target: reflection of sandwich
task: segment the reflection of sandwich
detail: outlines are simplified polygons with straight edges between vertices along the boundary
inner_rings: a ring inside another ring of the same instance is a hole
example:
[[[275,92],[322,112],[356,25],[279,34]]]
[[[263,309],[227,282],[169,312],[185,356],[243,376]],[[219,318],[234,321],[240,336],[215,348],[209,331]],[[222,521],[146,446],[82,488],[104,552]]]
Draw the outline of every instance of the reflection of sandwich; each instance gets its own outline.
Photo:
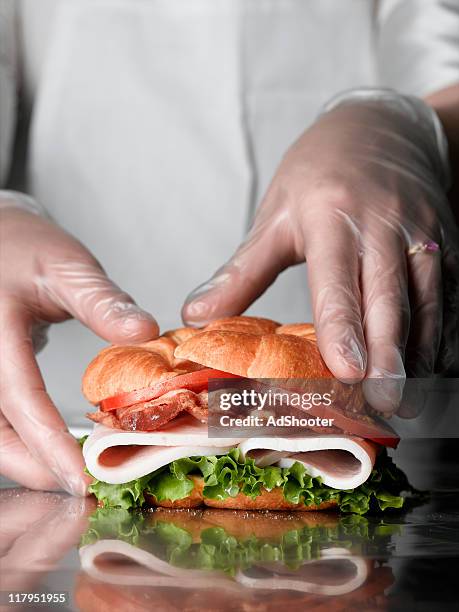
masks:
[[[83,446],[88,471],[98,480],[90,488],[102,504],[127,508],[145,503],[153,506],[176,507],[208,506],[235,509],[312,510],[338,507],[344,511],[364,513],[373,507],[377,510],[402,506],[400,493],[407,484],[403,474],[395,468],[382,446],[380,432],[369,416],[360,414],[353,408],[352,413],[326,408],[336,417],[333,435],[311,435],[311,430],[302,437],[209,438],[207,427],[207,386],[210,378],[289,379],[333,379],[318,351],[312,325],[302,324],[281,326],[270,320],[245,317],[235,317],[216,321],[202,330],[185,328],[169,332],[157,340],[134,346],[114,346],[103,350],[88,367],[83,380],[83,390],[88,400],[100,408],[88,416],[98,424]]]
[[[253,513],[215,510],[191,511],[161,509],[146,515],[132,515],[123,510],[101,509],[94,516],[80,548],[80,559],[83,572],[76,597],[80,609],[87,609],[83,603],[106,598],[114,603],[114,592],[122,599],[123,590],[131,602],[134,598],[161,609],[175,609],[171,603],[176,599],[179,609],[205,609],[226,610],[230,601],[233,609],[243,609],[242,603],[254,602],[270,601],[269,607],[260,609],[274,609],[274,603],[318,603],[322,597],[342,597],[359,590],[366,597],[381,593],[393,582],[387,568],[375,568],[373,562],[364,558],[376,549],[380,559],[389,545],[391,532],[388,526],[379,534],[377,525],[372,525],[363,517],[350,516],[342,518],[335,514],[313,512],[290,515],[283,513]],[[374,571],[379,572],[375,581]]]

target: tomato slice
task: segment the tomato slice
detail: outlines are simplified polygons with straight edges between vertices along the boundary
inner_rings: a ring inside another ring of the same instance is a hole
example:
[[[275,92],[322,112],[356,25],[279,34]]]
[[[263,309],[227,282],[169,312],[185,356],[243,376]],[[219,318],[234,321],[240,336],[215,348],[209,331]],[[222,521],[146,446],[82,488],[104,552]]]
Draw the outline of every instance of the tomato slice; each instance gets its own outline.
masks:
[[[99,406],[102,411],[107,412],[139,403],[156,399],[168,392],[179,389],[185,389],[197,392],[206,389],[210,378],[240,378],[239,376],[222,371],[209,368],[203,369],[166,379],[153,386],[115,395],[100,402]]]
[[[365,413],[365,407],[362,408],[362,413],[346,413],[346,411],[337,407],[321,405],[317,407],[311,407],[307,412],[313,416],[318,416],[322,418],[333,419],[333,424],[344,432],[369,440],[386,447],[396,448],[399,442],[398,436],[387,423],[380,421]]]
[[[324,406],[320,406],[319,409],[313,407],[308,412],[314,416],[319,416],[323,418],[333,419],[333,424],[344,432],[366,439],[386,447],[396,448],[399,442],[399,438],[388,424],[381,422],[364,413],[347,413],[338,407]]]
[[[306,411],[312,416],[329,419],[333,419],[333,423],[335,426],[348,434],[357,436],[387,447],[396,448],[400,440],[396,433],[389,424],[366,413],[365,406],[362,406],[362,412],[347,412],[344,407],[322,405],[312,406]]]
[[[325,418],[333,418],[335,425],[344,431],[359,437],[370,440],[380,445],[395,448],[398,446],[399,438],[387,423],[380,423],[369,415],[365,414],[352,413],[351,415],[347,415],[342,411],[337,408],[326,407],[324,413]]]

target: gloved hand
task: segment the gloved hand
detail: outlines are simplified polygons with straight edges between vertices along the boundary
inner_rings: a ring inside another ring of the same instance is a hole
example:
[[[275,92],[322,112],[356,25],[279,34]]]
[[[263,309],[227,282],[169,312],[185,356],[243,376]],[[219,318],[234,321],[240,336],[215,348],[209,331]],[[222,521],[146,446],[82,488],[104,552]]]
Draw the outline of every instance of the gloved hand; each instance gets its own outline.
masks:
[[[188,297],[182,312],[187,324],[202,324],[217,317],[240,314],[265,290],[285,267],[307,261],[314,318],[320,351],[329,368],[340,380],[361,380],[364,376],[386,380],[384,385],[375,384],[372,405],[380,410],[392,410],[400,398],[405,375],[404,360],[410,373],[426,377],[434,371],[443,331],[444,358],[450,359],[458,324],[459,237],[446,196],[448,177],[446,142],[436,114],[420,100],[401,96],[389,90],[360,90],[332,102],[313,126],[305,132],[286,154],[257,213],[247,238],[230,260],[208,281]]]
[[[104,339],[116,343],[143,341],[156,337],[158,333],[158,326],[152,317],[137,306],[130,297],[110,281],[97,261],[79,242],[49,220],[28,210],[27,201],[22,201],[3,192],[0,196],[0,224],[1,240],[0,263],[0,429],[1,433],[0,464],[2,474],[32,489],[64,489],[74,494],[85,495],[89,478],[83,474],[84,463],[78,443],[68,431],[63,420],[46,391],[34,354],[43,342],[45,329],[49,324],[75,317]]]

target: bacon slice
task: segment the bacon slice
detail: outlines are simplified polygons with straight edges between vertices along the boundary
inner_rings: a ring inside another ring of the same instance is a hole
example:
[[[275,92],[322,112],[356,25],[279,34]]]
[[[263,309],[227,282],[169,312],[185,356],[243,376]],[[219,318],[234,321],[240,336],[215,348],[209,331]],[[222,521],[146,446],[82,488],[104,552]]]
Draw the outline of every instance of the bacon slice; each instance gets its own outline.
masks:
[[[100,411],[86,414],[93,422],[100,423],[112,428],[130,431],[154,431],[160,428],[183,412],[186,411],[201,422],[207,422],[208,416],[208,395],[206,390],[198,394],[189,390],[182,389],[169,392],[157,399],[116,410],[114,414]]]

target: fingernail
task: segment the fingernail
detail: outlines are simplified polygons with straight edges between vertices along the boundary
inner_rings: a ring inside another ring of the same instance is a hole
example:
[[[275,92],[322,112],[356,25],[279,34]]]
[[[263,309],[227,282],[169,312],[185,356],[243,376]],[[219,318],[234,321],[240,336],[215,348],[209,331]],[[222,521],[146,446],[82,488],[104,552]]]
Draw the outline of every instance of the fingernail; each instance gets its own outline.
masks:
[[[218,273],[209,280],[195,288],[185,299],[185,305],[187,305],[194,301],[201,296],[208,293],[228,281],[231,276],[227,273]]]
[[[211,290],[213,286],[210,281],[209,281],[200,285],[190,292],[186,298],[184,304],[188,306],[198,299],[197,298]]]
[[[81,481],[81,479],[76,479],[68,475],[65,475],[57,469],[50,469],[63,490],[72,495],[76,496],[81,497],[85,495],[86,487]]]
[[[53,431],[48,433],[48,442],[47,465],[57,480],[64,490],[73,495],[81,497],[87,495],[87,487],[91,480],[89,476],[84,473],[84,461],[79,447],[74,437],[68,431]]]
[[[411,374],[416,377],[428,377],[432,375],[434,367],[433,364],[434,362],[432,353],[431,355],[423,351],[417,351],[411,353],[407,359],[409,365],[407,369],[408,369]]]
[[[352,339],[344,344],[336,344],[336,351],[338,354],[339,358],[346,367],[350,368],[360,374],[365,373],[366,367],[366,357],[359,344],[356,339]]]
[[[454,365],[455,357],[453,350],[452,350],[448,347],[447,347],[444,352],[444,359],[443,361],[445,370],[447,370],[453,366]]]
[[[437,361],[437,365],[438,371],[443,372],[447,372],[451,368],[452,368],[458,358],[459,354],[459,350],[455,349],[456,341],[450,337],[450,342],[446,341],[442,343],[439,352],[439,356]]]
[[[391,414],[395,412],[400,405],[402,398],[406,378],[396,377],[383,377],[367,379],[363,382],[363,389],[366,398],[371,407],[378,411]]]
[[[207,316],[209,311],[209,307],[207,303],[202,301],[198,301],[185,304],[184,308],[186,313],[186,320],[201,320]]]
[[[124,308],[117,311],[117,316],[110,323],[116,326],[117,331],[130,340],[146,340],[157,336],[159,332],[159,328],[154,317],[134,304],[131,304],[129,308]]]
[[[145,326],[157,328],[156,321],[151,317],[143,316],[138,316],[129,316],[122,319],[119,323],[120,328],[122,332],[126,335],[135,335],[139,333],[143,335],[145,332]]]
[[[182,316],[185,323],[191,325],[197,324],[201,325],[206,324],[210,321],[212,313],[219,306],[218,301],[218,296],[214,296],[208,300],[204,299],[199,299],[216,290],[230,279],[230,274],[218,272],[215,276],[195,289],[187,296],[182,309]]]
[[[111,319],[114,315],[118,318],[135,321],[142,320],[154,320],[152,315],[144,310],[136,304],[132,302],[117,301],[110,304],[110,307],[105,310],[103,314],[103,319]]]

